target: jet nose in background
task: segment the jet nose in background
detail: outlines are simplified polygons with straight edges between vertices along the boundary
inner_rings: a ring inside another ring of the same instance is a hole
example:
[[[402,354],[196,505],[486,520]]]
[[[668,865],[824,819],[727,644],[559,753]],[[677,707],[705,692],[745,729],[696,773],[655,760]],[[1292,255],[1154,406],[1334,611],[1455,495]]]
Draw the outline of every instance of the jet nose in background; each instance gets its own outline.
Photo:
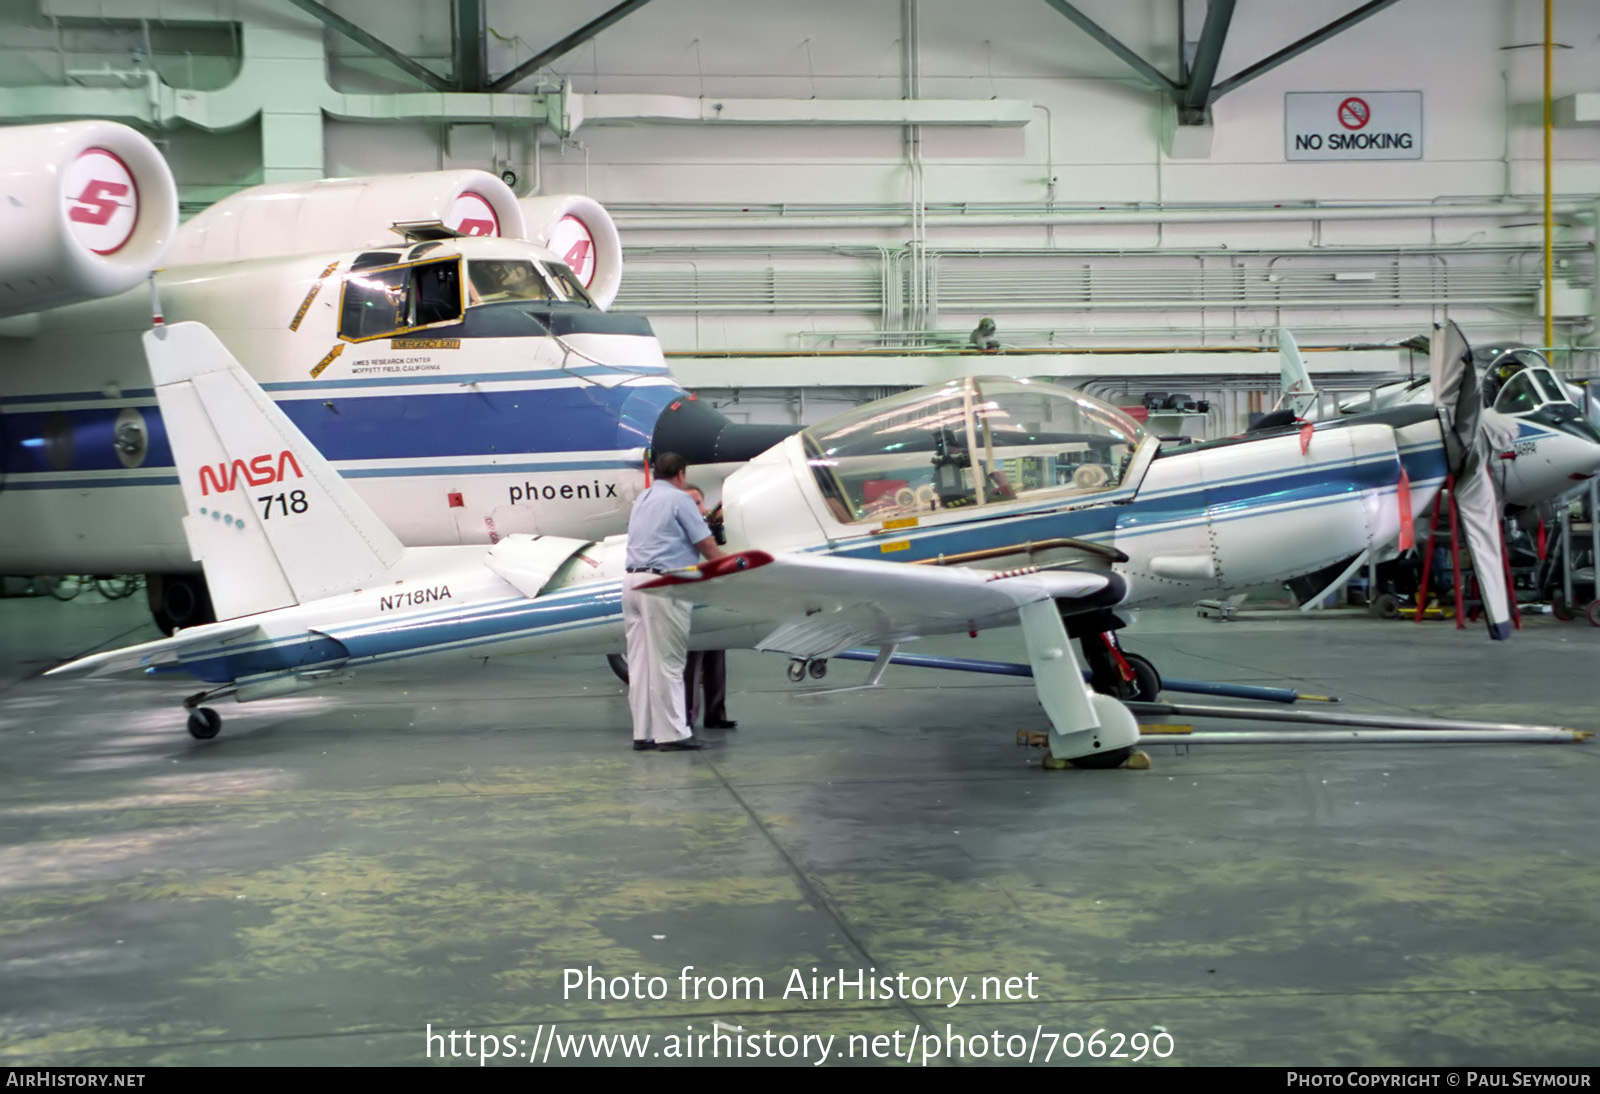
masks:
[[[656,423],[652,443],[654,453],[675,452],[683,456],[691,466],[714,464],[743,463],[765,451],[797,431],[797,427],[782,425],[760,425],[735,423],[709,404],[692,394],[676,400],[663,410]]]

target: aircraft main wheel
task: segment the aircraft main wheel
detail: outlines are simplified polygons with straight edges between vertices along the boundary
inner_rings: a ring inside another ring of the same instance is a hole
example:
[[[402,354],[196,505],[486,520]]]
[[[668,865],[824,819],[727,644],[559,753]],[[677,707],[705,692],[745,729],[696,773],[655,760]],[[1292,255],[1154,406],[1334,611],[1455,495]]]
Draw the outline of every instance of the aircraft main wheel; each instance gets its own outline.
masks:
[[[798,660],[793,660],[788,665],[786,671],[786,675],[791,682],[799,683],[805,678],[806,670],[806,663]]]
[[[1074,767],[1082,769],[1113,769],[1121,766],[1127,761],[1134,751],[1133,745],[1100,753],[1096,753],[1072,758],[1068,762]]]
[[[1398,598],[1393,593],[1381,593],[1369,604],[1369,613],[1378,618],[1385,619],[1394,619],[1399,617],[1401,608]]]
[[[619,680],[625,684],[629,682],[629,666],[625,655],[617,654],[608,654],[607,659],[608,665]]]
[[[827,664],[826,660],[814,660],[808,663],[807,670],[811,678],[820,680],[826,676],[827,670]]]
[[[1156,701],[1162,689],[1162,681],[1158,671],[1151,661],[1141,655],[1124,652],[1124,659],[1135,672],[1135,679],[1131,682],[1124,682],[1120,698],[1133,701],[1150,702]]]
[[[222,722],[221,718],[212,708],[200,707],[191,711],[188,718],[187,728],[192,737],[202,740],[208,740],[216,737],[220,730]]]
[[[1560,621],[1571,621],[1577,618],[1577,608],[1567,600],[1564,595],[1557,593],[1552,601],[1552,614]]]

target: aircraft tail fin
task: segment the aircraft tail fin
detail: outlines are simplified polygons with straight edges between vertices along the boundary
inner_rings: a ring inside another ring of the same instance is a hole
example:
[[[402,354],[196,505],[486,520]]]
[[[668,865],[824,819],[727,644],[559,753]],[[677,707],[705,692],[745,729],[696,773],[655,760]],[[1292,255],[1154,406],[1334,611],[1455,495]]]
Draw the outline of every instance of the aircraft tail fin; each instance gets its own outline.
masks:
[[[1287,329],[1281,328],[1277,331],[1279,349],[1281,388],[1279,408],[1291,410],[1296,418],[1303,417],[1315,401],[1316,393],[1296,341]]]
[[[184,530],[194,557],[202,563],[219,619],[226,619],[352,591],[380,579],[400,558],[406,549],[202,323],[186,322],[150,330],[142,337],[185,500]]]

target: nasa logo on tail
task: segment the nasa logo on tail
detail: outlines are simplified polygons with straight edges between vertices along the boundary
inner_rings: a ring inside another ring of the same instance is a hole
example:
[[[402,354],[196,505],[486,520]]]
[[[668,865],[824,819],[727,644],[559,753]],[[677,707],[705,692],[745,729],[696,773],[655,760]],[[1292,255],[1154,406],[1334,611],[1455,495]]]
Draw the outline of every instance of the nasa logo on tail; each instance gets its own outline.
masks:
[[[235,459],[231,464],[201,465],[199,480],[202,497],[214,492],[227,493],[234,491],[241,476],[249,486],[258,487],[287,480],[286,470],[292,469],[295,478],[304,478],[303,472],[291,451],[283,450],[277,454],[263,453],[249,460]]]

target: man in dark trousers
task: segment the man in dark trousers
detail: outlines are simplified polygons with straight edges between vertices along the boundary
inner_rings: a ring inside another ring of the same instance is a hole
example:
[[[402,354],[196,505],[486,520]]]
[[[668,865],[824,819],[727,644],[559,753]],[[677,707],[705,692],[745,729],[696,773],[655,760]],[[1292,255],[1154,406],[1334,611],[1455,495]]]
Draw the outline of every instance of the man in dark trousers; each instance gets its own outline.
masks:
[[[691,732],[700,711],[700,695],[702,681],[706,705],[705,727],[709,729],[736,729],[738,723],[726,717],[726,654],[722,649],[688,652],[684,677],[687,724]],[[726,540],[719,508],[715,514],[707,514],[704,493],[699,487],[689,484],[684,489],[705,518],[717,544],[725,544]]]
[[[709,527],[686,491],[686,461],[676,453],[661,453],[653,463],[655,482],[634,502],[629,521],[622,603],[629,667],[629,702],[632,714],[634,750],[682,751],[701,748],[686,727],[683,680],[690,629],[690,604],[640,591],[639,587],[655,580],[660,574],[722,556]]]

